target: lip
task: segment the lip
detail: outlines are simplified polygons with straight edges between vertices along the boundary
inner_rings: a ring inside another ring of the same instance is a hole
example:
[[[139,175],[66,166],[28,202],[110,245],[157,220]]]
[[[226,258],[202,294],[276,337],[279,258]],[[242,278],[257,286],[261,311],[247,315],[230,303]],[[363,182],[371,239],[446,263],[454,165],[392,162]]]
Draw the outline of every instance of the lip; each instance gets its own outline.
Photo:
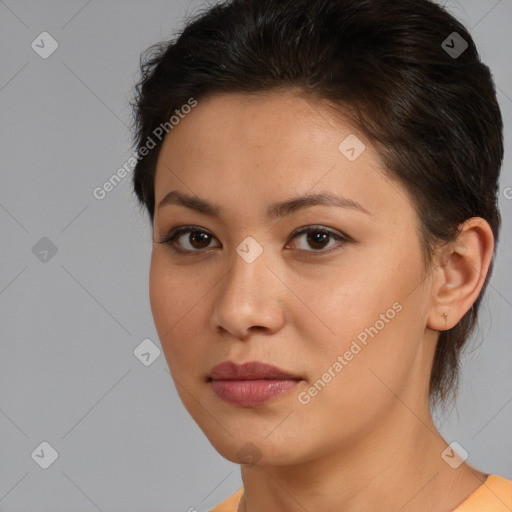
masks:
[[[249,362],[238,364],[231,361],[226,361],[215,366],[210,372],[207,377],[213,390],[219,398],[230,404],[245,407],[251,407],[263,404],[294,388],[302,378],[271,365],[258,362]]]
[[[272,365],[255,361],[238,364],[231,361],[227,361],[214,366],[208,375],[208,380],[245,380],[268,379],[284,379],[301,380],[301,378],[278,368]]]

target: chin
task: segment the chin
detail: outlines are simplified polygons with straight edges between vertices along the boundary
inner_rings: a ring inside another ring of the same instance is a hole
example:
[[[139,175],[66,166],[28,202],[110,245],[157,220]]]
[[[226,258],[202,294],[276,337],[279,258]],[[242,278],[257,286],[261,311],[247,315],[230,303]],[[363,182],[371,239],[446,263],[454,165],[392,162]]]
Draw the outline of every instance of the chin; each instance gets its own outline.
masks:
[[[273,443],[268,438],[262,437],[256,437],[252,439],[247,436],[230,436],[225,431],[221,437],[217,436],[207,436],[211,444],[220,455],[231,462],[238,464],[254,465],[259,466],[281,466],[293,464],[300,462],[300,454],[295,450],[290,454],[290,447],[296,447],[296,443],[291,442],[286,443],[282,440]]]

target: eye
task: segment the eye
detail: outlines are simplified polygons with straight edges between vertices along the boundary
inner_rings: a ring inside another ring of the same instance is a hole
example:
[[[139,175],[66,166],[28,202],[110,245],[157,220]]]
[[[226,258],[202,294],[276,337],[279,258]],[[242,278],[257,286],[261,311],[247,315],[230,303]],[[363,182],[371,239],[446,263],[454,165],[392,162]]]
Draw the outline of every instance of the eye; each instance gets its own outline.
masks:
[[[221,245],[210,245],[215,238],[211,233],[197,226],[183,226],[173,229],[166,235],[162,236],[158,243],[170,245],[174,253],[191,255],[206,252],[206,250],[215,247],[221,247]],[[295,231],[291,236],[289,240],[300,239],[304,242],[297,247],[298,251],[325,254],[337,249],[333,247],[337,241],[339,246],[350,241],[349,237],[335,232],[321,226],[305,226]],[[284,247],[289,248],[289,243]]]
[[[175,253],[180,254],[200,253],[207,249],[214,238],[211,234],[203,229],[196,226],[183,226],[174,229],[160,239],[159,243],[164,244],[168,244]],[[179,247],[175,244],[179,241]]]
[[[329,250],[324,250],[332,248],[335,242],[339,242],[338,246],[348,242],[349,238],[339,233],[334,232],[326,228],[319,226],[305,226],[296,231],[292,234],[291,239],[302,239],[302,246],[298,247],[299,251],[326,253],[332,252]],[[307,248],[313,248],[313,251]],[[329,244],[330,241],[334,243]]]

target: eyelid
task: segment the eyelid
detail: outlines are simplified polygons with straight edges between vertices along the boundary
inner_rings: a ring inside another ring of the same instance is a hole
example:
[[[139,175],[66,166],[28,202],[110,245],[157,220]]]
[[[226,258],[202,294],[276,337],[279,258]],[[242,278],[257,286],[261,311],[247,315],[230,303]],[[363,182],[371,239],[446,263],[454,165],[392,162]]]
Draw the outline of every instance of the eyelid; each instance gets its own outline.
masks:
[[[322,225],[309,224],[298,228],[290,235],[289,239],[293,239],[298,235],[305,233],[319,231],[325,232],[336,238],[344,239],[346,242],[351,241],[350,237],[339,231]]]

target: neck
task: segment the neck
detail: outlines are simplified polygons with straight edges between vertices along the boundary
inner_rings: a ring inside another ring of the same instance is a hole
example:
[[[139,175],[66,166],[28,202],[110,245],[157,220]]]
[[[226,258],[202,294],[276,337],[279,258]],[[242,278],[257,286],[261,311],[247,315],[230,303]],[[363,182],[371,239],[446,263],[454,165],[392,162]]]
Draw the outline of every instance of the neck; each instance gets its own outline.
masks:
[[[306,460],[289,466],[242,466],[242,476],[245,494],[239,508],[240,512],[300,512],[318,510],[325,512],[353,512],[363,510],[378,510],[382,512],[448,512],[455,508],[484,482],[486,475],[464,463],[455,470],[446,463],[441,456],[447,445],[435,426],[427,406],[419,413],[408,408],[403,402],[397,401],[395,407],[381,425],[335,450],[313,460]]]

